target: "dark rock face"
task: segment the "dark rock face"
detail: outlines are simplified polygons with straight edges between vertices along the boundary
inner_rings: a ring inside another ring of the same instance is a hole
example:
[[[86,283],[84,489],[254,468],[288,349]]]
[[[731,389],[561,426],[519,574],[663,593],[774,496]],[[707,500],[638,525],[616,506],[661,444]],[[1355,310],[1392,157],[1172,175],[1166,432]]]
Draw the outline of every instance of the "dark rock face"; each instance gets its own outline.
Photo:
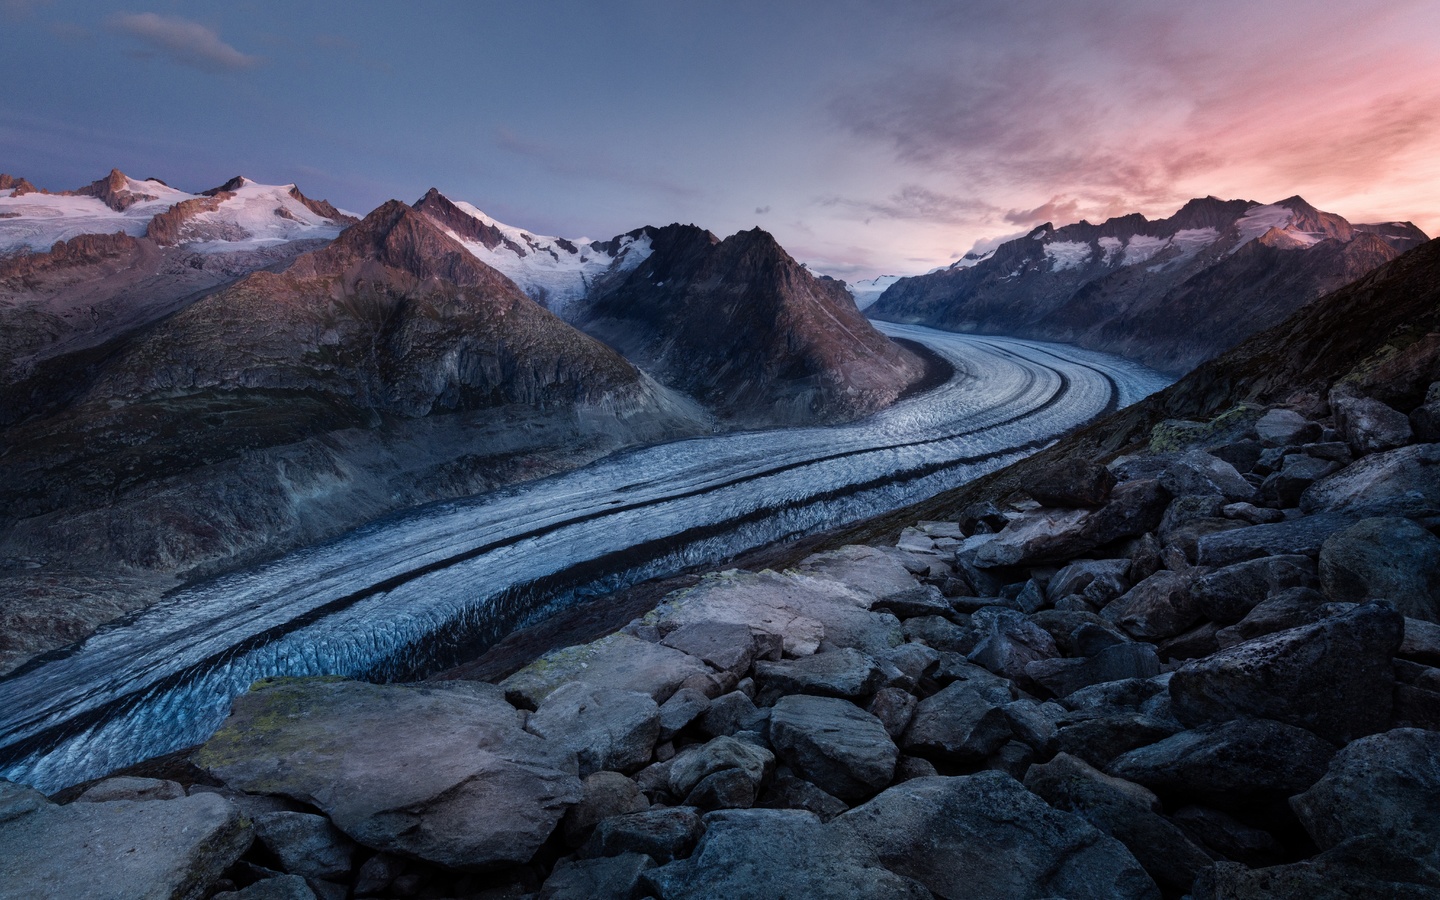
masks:
[[[1290,801],[1310,836],[1323,849],[1333,848],[1352,838],[1408,831],[1433,838],[1440,833],[1440,732],[1408,728],[1401,728],[1356,740],[1336,754],[1323,778]]]
[[[1360,602],[1369,599],[1388,599],[1405,617],[1440,623],[1440,539],[1406,518],[1368,518],[1327,539],[1320,552],[1319,571],[1326,596],[1335,601]]]
[[[881,335],[857,309],[841,282],[813,276],[785,253],[769,234],[759,230],[738,233],[722,241],[694,226],[670,225],[655,232],[652,256],[618,282],[600,286],[581,320],[585,328],[615,346],[661,380],[735,419],[778,422],[835,421],[863,416],[890,403],[922,375],[924,365],[918,357]]]
[[[1140,784],[1165,795],[1196,798],[1219,805],[1255,802],[1258,797],[1288,797],[1311,786],[1322,776],[1335,748],[1304,729],[1261,719],[1244,719],[1184,732],[1121,755],[1106,768],[1110,775]]]
[[[1327,238],[1305,249],[1279,228],[1245,243],[1241,218],[1258,205],[1251,201],[1224,201],[1213,198],[1192,200],[1173,217],[1152,222],[1133,214],[1095,225],[1084,222],[1056,229],[1048,224],[1002,246],[980,262],[964,261],[942,271],[897,281],[868,311],[879,319],[920,323],[957,331],[1013,335],[1070,342],[1131,357],[1163,370],[1183,372],[1277,322],[1322,295],[1346,284],[1426,240],[1414,227],[1389,234],[1374,226],[1352,226],[1339,217],[1318,211],[1297,196],[1280,202],[1293,216],[1289,228],[1312,227]]]
[[[789,696],[781,699],[771,712],[769,729],[770,739],[780,757],[800,775],[835,797],[848,801],[863,799],[888,785],[894,776],[898,752],[884,726],[877,718],[842,700],[821,697]]]
[[[1392,659],[1403,638],[1403,617],[1386,606],[1371,603],[1312,624],[1260,638],[1187,664],[1174,673],[1169,685],[1176,715],[1187,724],[1198,725],[1250,716],[1266,718],[1305,728],[1324,738],[1340,743],[1383,729],[1389,717],[1393,679]]]

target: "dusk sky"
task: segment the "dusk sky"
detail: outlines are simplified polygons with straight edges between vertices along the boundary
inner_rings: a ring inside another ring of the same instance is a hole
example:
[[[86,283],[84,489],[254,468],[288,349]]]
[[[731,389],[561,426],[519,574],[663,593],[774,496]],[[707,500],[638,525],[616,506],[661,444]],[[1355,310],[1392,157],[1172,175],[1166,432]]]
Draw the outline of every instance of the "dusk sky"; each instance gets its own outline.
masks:
[[[818,271],[848,278],[917,273],[950,262],[979,242],[1010,236],[1046,220],[1059,224],[1129,212],[1167,216],[1193,195],[1275,201],[1294,194],[1355,221],[1411,220],[1433,236],[1440,232],[1440,2],[860,2],[374,2],[85,2],[0,0],[0,169],[52,189],[74,188],[117,168],[195,192],[242,173],[261,182],[288,183],[361,214],[393,196],[411,203],[432,185],[509,223],[544,234],[605,238],[647,223],[694,222],[722,235],[759,224]]]

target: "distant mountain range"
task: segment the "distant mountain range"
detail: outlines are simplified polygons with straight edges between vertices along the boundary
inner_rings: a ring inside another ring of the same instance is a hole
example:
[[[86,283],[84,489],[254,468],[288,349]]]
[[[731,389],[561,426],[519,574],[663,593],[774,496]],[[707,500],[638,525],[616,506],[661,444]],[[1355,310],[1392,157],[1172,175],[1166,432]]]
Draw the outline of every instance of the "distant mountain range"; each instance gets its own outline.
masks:
[[[1283,319],[1305,304],[1352,281],[1429,238],[1411,223],[1354,224],[1294,197],[1272,204],[1209,197],[1190,201],[1172,217],[1153,221],[1134,213],[1095,225],[1084,221],[1057,229],[1047,223],[985,255],[968,255],[946,269],[895,281],[866,312],[877,319],[923,324],[954,331],[1009,335],[1070,343],[1126,356],[1178,375]]]

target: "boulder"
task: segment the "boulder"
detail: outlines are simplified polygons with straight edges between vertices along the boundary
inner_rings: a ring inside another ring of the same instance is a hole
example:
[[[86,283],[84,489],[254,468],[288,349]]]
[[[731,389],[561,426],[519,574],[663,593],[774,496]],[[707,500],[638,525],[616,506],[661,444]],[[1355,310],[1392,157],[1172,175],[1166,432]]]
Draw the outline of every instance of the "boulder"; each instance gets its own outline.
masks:
[[[1315,483],[1302,495],[1300,508],[1308,513],[1327,512],[1347,513],[1358,519],[1366,515],[1403,515],[1412,507],[1440,508],[1440,443],[1414,445],[1368,456]]]
[[[1115,624],[1134,637],[1144,640],[1158,640],[1178,635],[1200,621],[1202,614],[1199,604],[1191,592],[1192,577],[1188,574],[1162,570],[1149,577],[1106,606],[1099,614],[1106,620]]]
[[[998,749],[1013,736],[1003,707],[1011,698],[1000,699],[967,681],[956,681],[935,694],[921,701],[902,740],[902,747],[915,755],[959,763],[976,763]]]
[[[836,818],[827,828],[850,835],[855,842],[870,849],[886,868],[919,882],[940,898],[1014,897],[1019,898],[1064,897],[1070,900],[1137,898],[1158,898],[1159,894],[1150,877],[1120,842],[1104,834],[1077,815],[1053,809],[1010,776],[997,772],[982,772],[971,776],[911,779],[887,790],[871,801]]]
[[[913,694],[898,688],[883,688],[876,693],[867,708],[867,712],[879,720],[892,739],[900,739],[912,718],[918,701]]]
[[[722,695],[711,702],[709,708],[698,719],[698,728],[709,737],[730,736],[742,731],[753,730],[764,718],[764,714],[755,705],[751,698],[739,690]]]
[[[1104,506],[1117,482],[1115,476],[1102,466],[1081,457],[1070,457],[1042,468],[1028,479],[1025,488],[1032,498],[1043,505],[1053,507],[1092,508]]]
[[[1366,518],[1326,539],[1319,558],[1320,579],[1326,595],[1333,601],[1362,602],[1368,599],[1387,599],[1406,617],[1440,623],[1440,539],[1406,518]]]
[[[625,853],[614,856],[591,859],[562,859],[556,866],[539,891],[536,900],[592,900],[596,898],[627,898],[637,896],[644,873],[655,866],[655,862],[648,856],[638,853]]]
[[[601,687],[589,682],[565,683],[546,696],[526,722],[526,730],[554,745],[575,752],[581,777],[602,770],[633,772],[649,762],[660,734],[660,709],[649,694]]]
[[[574,752],[521,730],[517,713],[494,686],[471,682],[377,685],[333,679],[286,679],[261,682],[236,700],[229,718],[193,759],[234,789],[292,797],[322,810],[339,829],[361,844],[458,869],[525,863],[549,836],[567,807],[582,798]]]
[[[1085,559],[1071,562],[1058,571],[1050,580],[1046,588],[1046,595],[1051,602],[1083,591],[1094,582],[1098,581],[1110,585],[1117,596],[1129,587],[1127,577],[1131,564],[1130,559],[1109,559],[1095,560]]]
[[[1231,502],[1251,500],[1256,492],[1234,466],[1199,449],[1191,449],[1172,463],[1161,476],[1161,485],[1173,495],[1218,495]]]
[[[1265,501],[1283,508],[1297,507],[1304,491],[1317,481],[1341,469],[1341,463],[1300,454],[1293,454],[1286,457],[1281,468],[1267,477],[1261,485],[1260,495]]]
[[[808,811],[818,816],[822,822],[827,822],[850,808],[847,804],[807,780],[789,775],[780,775],[773,780],[758,803],[757,807],[773,809],[795,809]]]
[[[1269,635],[1185,664],[1171,676],[1170,689],[1175,714],[1185,725],[1195,726],[1245,717],[1268,718],[1307,729],[1338,744],[1384,729],[1389,718],[1393,683],[1392,658],[1402,642],[1404,618],[1384,605],[1369,603],[1312,624]]]
[[[1417,661],[1431,666],[1440,665],[1440,625],[1407,617],[1405,621],[1404,634],[1398,656],[1405,659]],[[1430,689],[1440,689],[1440,683]]]
[[[585,841],[598,823],[609,817],[648,810],[650,803],[633,780],[616,772],[598,771],[583,779],[581,800],[566,812],[562,824],[567,845],[577,846]]]
[[[975,551],[974,563],[981,568],[1023,565],[1070,560],[1123,538],[1136,537],[1157,528],[1171,495],[1154,479],[1141,479],[1120,484],[1113,490],[1109,503],[1097,510],[1041,510],[1024,515],[1012,521]]]
[[[844,648],[789,661],[755,663],[756,680],[766,687],[783,694],[800,693],[831,697],[857,698],[873,694],[883,681],[883,676],[874,659],[865,653],[849,648]]]
[[[1332,396],[1331,404],[1338,431],[1357,456],[1395,449],[1409,443],[1413,435],[1408,417],[1376,399],[1349,396]]]
[[[676,797],[687,798],[708,779],[715,775],[733,770],[748,783],[748,805],[753,802],[763,784],[767,781],[774,769],[774,755],[768,750],[732,737],[717,737],[704,744],[687,748],[676,756],[669,768],[669,788]],[[687,805],[699,805],[688,801]]]
[[[977,611],[972,617],[972,626],[978,638],[977,644],[968,655],[969,660],[996,674],[1012,680],[1024,677],[1025,667],[1034,661],[1059,656],[1059,651],[1051,635],[1042,628],[1032,623],[1022,613],[1002,608],[990,607]]]
[[[702,660],[719,670],[742,676],[748,671],[756,655],[755,637],[748,625],[723,622],[706,622],[702,621],[681,627],[667,634],[662,640],[663,644]]]
[[[672,859],[689,855],[701,832],[701,819],[695,808],[683,807],[656,809],[607,818],[601,821],[578,855],[583,858],[609,857],[630,853],[644,854],[662,864]]]
[[[1292,410],[1281,408],[1275,408],[1266,412],[1255,424],[1255,430],[1261,442],[1270,447],[1299,445],[1320,439],[1322,431],[1321,425],[1309,420]]]
[[[1371,836],[1355,839],[1302,862],[1253,870],[1237,863],[1220,862],[1197,878],[1191,900],[1352,900],[1356,898],[1385,898],[1389,900],[1433,900],[1440,891],[1440,870],[1433,860],[1433,844],[1415,835],[1404,833],[1392,836]]]
[[[177,799],[186,795],[184,788],[177,782],[166,780],[128,776],[118,776],[105,779],[89,787],[75,802],[107,802],[115,800],[170,800]]]
[[[1150,875],[1160,884],[1182,893],[1188,891],[1196,876],[1214,863],[1209,855],[1195,844],[1179,827],[1159,813],[1159,802],[1151,792],[1137,784],[1107,775],[1076,758],[1062,753],[1046,764],[1030,766],[1024,778],[1024,786],[1057,809],[1078,814],[1101,831],[1114,837],[1126,846]]]
[[[667,741],[708,711],[711,705],[711,699],[700,691],[688,688],[681,688],[659,707],[659,740]]]
[[[1294,555],[1317,556],[1324,542],[1332,535],[1350,526],[1355,520],[1354,516],[1338,513],[1305,516],[1270,525],[1256,525],[1202,536],[1196,542],[1194,561],[1197,565],[1222,567],[1266,556]]]
[[[1110,775],[1143,785],[1164,795],[1204,800],[1215,805],[1250,804],[1267,799],[1284,798],[1308,788],[1322,776],[1336,748],[1303,729],[1270,720],[1243,719],[1182,732],[1155,743],[1120,755],[1105,769]]]
[[[256,882],[238,891],[224,891],[213,895],[212,900],[315,900],[316,896],[303,877],[296,875],[277,875]]]
[[[978,638],[972,629],[963,627],[941,616],[922,616],[907,620],[904,624],[904,635],[907,642],[918,642],[935,650],[961,653],[967,653],[975,647]]]
[[[868,797],[891,782],[899,752],[882,722],[874,716],[845,701],[833,698],[796,695],[781,698],[772,710],[770,722],[770,740],[780,758],[798,774],[830,794],[848,802]]]
[[[1296,587],[1316,587],[1315,563],[1303,555],[1269,556],[1229,565],[1201,575],[1192,583],[1191,596],[1203,616],[1223,624],[1232,624],[1239,621],[1261,602],[1278,591]]]
[[[254,816],[252,820],[257,838],[281,863],[285,871],[311,879],[341,880],[349,877],[356,846],[323,816],[299,812],[277,811]]]
[[[1034,663],[1027,667],[1026,674],[1030,679],[1044,687],[1057,697],[1064,698],[1091,686],[1131,679],[1148,679],[1160,673],[1160,662],[1154,646],[1142,643],[1118,643],[1105,648],[1093,656],[1083,659],[1047,660]]]
[[[1349,744],[1335,755],[1326,773],[1308,791],[1291,799],[1291,805],[1312,838],[1321,849],[1332,848],[1347,840],[1369,834],[1411,831],[1426,836],[1432,843],[1440,839],[1440,733],[1412,728],[1404,728],[1364,737]]]
[[[1238,623],[1216,631],[1215,636],[1218,648],[1228,648],[1262,636],[1308,624],[1323,616],[1325,597],[1319,593],[1308,588],[1294,588],[1279,593],[1260,603]]]
[[[78,900],[121,898],[140,900],[201,900],[219,878],[249,848],[254,833],[235,805],[210,792],[168,800],[121,800],[53,805],[39,792],[0,779],[0,893],[15,898],[50,897]]]
[[[658,703],[665,700],[691,676],[708,673],[708,668],[697,659],[674,649],[638,639],[623,633],[616,633],[590,643],[551,651],[501,682],[506,698],[518,707],[535,710],[541,701],[560,686],[571,682],[582,681],[612,689],[647,693]]]
[[[832,896],[839,889],[850,896],[892,900],[929,900],[931,894],[918,884],[879,866],[865,846],[811,813],[800,810],[726,810],[706,815],[704,836],[690,858],[675,861],[645,874],[646,884],[660,900],[762,900],[781,897],[805,898]]]
[[[1257,506],[1251,503],[1243,502],[1225,504],[1221,509],[1221,515],[1226,518],[1238,520],[1250,524],[1271,524],[1284,521],[1286,516],[1282,510]]]
[[[847,545],[837,550],[813,555],[805,558],[794,570],[795,574],[820,581],[828,581],[850,594],[857,595],[864,605],[871,607],[917,591],[922,587],[913,575],[905,568],[900,555],[892,551],[865,545]],[[936,533],[934,523],[930,523],[931,527],[917,530],[929,539],[942,538],[948,535]],[[958,528],[948,537],[958,537]]]
[[[1225,859],[1238,861],[1250,866],[1263,866],[1279,862],[1285,855],[1284,849],[1270,832],[1243,823],[1224,811],[1203,806],[1187,805],[1175,810],[1170,818],[1197,842]]]
[[[902,621],[919,616],[940,615],[950,615],[953,611],[952,605],[945,597],[940,589],[932,585],[926,585],[907,592],[891,595],[874,603],[871,607],[873,611],[890,613]]]
[[[1057,723],[1055,746],[1059,750],[1081,759],[1100,770],[1106,768],[1113,759],[1128,751],[1160,741],[1182,730],[1182,726],[1172,720],[1155,716],[1134,709],[1093,708],[1073,711]]]

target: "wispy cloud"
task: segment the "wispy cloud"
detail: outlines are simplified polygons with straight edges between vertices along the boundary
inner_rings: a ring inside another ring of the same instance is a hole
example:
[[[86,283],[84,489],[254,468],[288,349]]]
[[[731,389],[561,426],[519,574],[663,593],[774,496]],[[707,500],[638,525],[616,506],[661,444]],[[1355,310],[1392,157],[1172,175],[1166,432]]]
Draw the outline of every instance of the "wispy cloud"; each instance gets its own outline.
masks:
[[[147,54],[162,56],[178,64],[199,70],[214,73],[234,72],[253,68],[261,62],[259,57],[245,54],[223,41],[215,30],[187,19],[147,12],[143,13],[122,13],[111,16],[107,21],[107,27],[112,31],[132,37],[148,48]]]

